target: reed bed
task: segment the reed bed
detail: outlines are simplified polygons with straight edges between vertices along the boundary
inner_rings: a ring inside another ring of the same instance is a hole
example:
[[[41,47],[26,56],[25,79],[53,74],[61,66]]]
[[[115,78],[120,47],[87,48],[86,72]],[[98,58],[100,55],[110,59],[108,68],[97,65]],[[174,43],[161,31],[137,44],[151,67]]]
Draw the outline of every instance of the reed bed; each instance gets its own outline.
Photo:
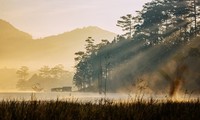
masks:
[[[4,100],[0,102],[0,120],[192,120],[190,119],[196,120],[200,119],[200,103],[199,99],[191,101],[184,101],[180,102],[174,101],[169,100],[164,102],[159,102],[155,100],[151,99],[147,101],[139,100],[132,102],[115,102],[108,100],[102,99],[95,103],[93,102],[89,102],[83,103],[75,101],[62,101],[58,100],[46,101],[41,101],[37,100],[31,101],[26,101]]]

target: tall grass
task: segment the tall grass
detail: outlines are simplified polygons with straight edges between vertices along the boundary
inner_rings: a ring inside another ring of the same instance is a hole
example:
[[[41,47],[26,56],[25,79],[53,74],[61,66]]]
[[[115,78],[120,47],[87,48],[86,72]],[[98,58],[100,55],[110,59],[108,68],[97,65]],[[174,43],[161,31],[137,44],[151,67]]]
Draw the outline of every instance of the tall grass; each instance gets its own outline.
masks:
[[[135,102],[121,102],[117,103],[110,101],[103,100],[99,102],[95,103],[90,102],[84,103],[62,101],[56,100],[58,101],[0,101],[0,120],[190,120],[188,119],[198,120],[200,117],[200,102],[199,100],[183,102],[175,102],[171,101],[161,102],[157,102],[156,100],[142,101],[139,100]]]

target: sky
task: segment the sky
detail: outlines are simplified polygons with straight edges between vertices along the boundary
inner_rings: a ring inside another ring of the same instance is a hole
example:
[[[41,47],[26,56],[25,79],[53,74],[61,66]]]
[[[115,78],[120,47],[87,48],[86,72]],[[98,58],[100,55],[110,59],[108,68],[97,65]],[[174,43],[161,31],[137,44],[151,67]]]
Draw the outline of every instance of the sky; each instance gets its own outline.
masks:
[[[152,0],[0,0],[0,19],[6,20],[17,28],[32,35],[34,39],[35,38],[45,37],[46,36],[59,34],[64,32],[73,30],[73,29],[85,27],[90,26],[97,26],[106,30],[119,34],[122,32],[120,28],[116,26],[117,20],[122,16],[128,14],[135,14],[135,10],[141,10],[143,4]]]

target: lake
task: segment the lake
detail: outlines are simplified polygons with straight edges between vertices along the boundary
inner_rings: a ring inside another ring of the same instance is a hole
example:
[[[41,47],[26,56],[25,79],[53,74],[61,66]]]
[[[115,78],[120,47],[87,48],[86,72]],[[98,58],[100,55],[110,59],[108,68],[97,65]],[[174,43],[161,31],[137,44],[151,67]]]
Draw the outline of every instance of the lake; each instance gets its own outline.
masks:
[[[94,102],[106,98],[104,99],[113,100],[122,101],[142,99],[144,100],[148,100],[152,98],[156,100],[164,100],[168,99],[167,95],[154,95],[146,94],[140,95],[124,93],[111,93],[103,94],[88,92],[1,92],[0,95],[0,100],[19,100],[17,101],[26,100],[41,100],[41,101],[45,100],[49,101],[50,100],[68,100],[82,102]],[[199,99],[200,96],[194,95],[182,95],[175,99],[185,100],[198,99]]]
[[[92,101],[104,98],[109,99],[126,99],[128,98],[128,94],[122,93],[108,93],[107,95],[95,93],[89,92],[4,92],[0,93],[0,100],[29,100],[33,99],[42,100],[70,100],[78,100],[83,101],[87,100],[88,101]]]

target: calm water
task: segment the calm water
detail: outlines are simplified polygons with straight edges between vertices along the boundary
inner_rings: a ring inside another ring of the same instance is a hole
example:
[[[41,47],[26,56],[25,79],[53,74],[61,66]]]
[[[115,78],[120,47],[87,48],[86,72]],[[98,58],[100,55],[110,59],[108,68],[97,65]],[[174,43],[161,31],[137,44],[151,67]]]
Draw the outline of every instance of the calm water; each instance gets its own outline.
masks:
[[[78,92],[6,92],[4,93],[0,93],[0,100],[58,100],[68,100],[86,102],[94,102],[104,98],[111,100],[123,100],[121,101],[128,100],[132,100],[136,99],[141,98],[145,100],[148,100],[152,98],[158,100],[165,100],[167,99],[166,95],[139,95],[123,93],[108,93],[105,95],[103,94],[101,95],[97,93],[92,93],[86,92],[88,93]],[[188,95],[183,95],[176,98],[183,100],[183,99],[187,100],[192,99],[196,99],[200,98],[200,96]]]
[[[129,96],[127,94],[113,93],[109,93],[106,95],[103,94],[101,95],[97,93],[92,93],[86,92],[88,93],[78,92],[7,92],[3,93],[0,93],[0,100],[29,100],[33,99],[40,100],[70,100],[89,101],[93,101],[98,100],[103,98],[115,100],[118,99],[127,99]]]

